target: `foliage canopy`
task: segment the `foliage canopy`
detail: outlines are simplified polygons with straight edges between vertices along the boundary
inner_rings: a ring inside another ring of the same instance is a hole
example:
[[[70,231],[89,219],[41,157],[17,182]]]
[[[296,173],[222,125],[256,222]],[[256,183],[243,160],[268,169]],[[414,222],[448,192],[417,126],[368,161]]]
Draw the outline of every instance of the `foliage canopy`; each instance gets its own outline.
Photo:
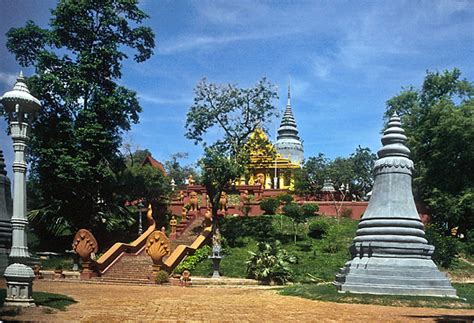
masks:
[[[253,87],[249,88],[240,88],[231,84],[225,85],[210,83],[205,79],[199,82],[194,91],[195,95],[194,102],[187,115],[186,126],[186,137],[198,143],[202,143],[204,147],[204,156],[199,163],[202,169],[202,181],[212,202],[212,209],[215,220],[217,214],[219,198],[221,194],[228,185],[243,174],[248,160],[248,152],[244,149],[251,134],[258,128],[265,129],[265,124],[275,116],[275,109],[272,103],[273,99],[277,98],[277,94],[272,84],[264,78]],[[217,129],[224,134],[209,146],[203,138],[211,129]]]
[[[37,121],[33,127],[31,145],[31,160],[32,164],[30,180],[37,191],[34,208],[51,223],[55,223],[74,231],[83,227],[91,229],[97,233],[114,228],[106,224],[120,213],[117,209],[123,201],[115,192],[119,174],[125,167],[124,160],[119,151],[122,133],[130,129],[132,123],[137,123],[141,109],[135,92],[128,89],[117,82],[122,76],[122,63],[134,49],[134,61],[141,62],[151,57],[154,44],[154,34],[150,28],[141,25],[148,16],[137,5],[138,1],[111,0],[107,1],[75,1],[61,0],[53,11],[48,30],[41,28],[29,20],[24,27],[9,29],[7,47],[22,66],[33,66],[37,74],[27,80],[33,95],[40,99],[43,107]]]
[[[408,138],[407,145],[411,151],[411,159],[415,162],[414,183],[414,191],[416,198],[427,203],[430,208],[432,219],[439,227],[445,228],[447,234],[451,228],[459,227],[458,232],[465,234],[474,228],[474,97],[474,85],[466,79],[461,79],[461,73],[457,68],[451,71],[437,72],[427,72],[425,79],[420,90],[413,87],[403,89],[401,93],[387,101],[386,119],[395,111],[401,115],[404,129]]]

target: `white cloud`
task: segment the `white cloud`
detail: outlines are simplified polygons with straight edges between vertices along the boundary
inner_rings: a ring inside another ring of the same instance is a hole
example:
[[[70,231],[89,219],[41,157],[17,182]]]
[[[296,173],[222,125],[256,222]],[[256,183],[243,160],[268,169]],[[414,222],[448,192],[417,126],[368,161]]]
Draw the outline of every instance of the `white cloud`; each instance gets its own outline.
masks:
[[[295,97],[299,98],[304,97],[307,91],[311,88],[312,84],[309,82],[305,80],[299,78],[291,77],[291,91],[292,97]]]
[[[222,45],[242,41],[247,41],[262,40],[287,36],[296,33],[304,32],[304,29],[298,29],[296,28],[291,30],[279,29],[281,30],[275,29],[267,31],[263,30],[251,33],[246,32],[230,34],[226,34],[217,36],[199,35],[187,35],[178,39],[167,42],[162,42],[161,47],[157,50],[161,54],[172,54],[180,52],[198,49],[206,49],[213,48],[218,45]]]
[[[16,80],[17,76],[17,74],[11,73],[0,72],[0,83],[2,83],[8,86],[13,86]]]
[[[192,99],[187,97],[183,97],[165,98],[159,96],[146,94],[142,93],[138,93],[138,97],[142,100],[148,102],[158,104],[168,104],[172,105],[185,104],[190,104],[192,101]]]
[[[218,25],[225,27],[230,25],[235,26],[247,26],[252,23],[258,22],[264,20],[263,18],[269,19],[268,16],[270,9],[266,4],[253,1],[242,0],[238,1],[225,1],[213,0],[211,1],[199,1],[195,7],[199,15],[199,19],[211,24]]]
[[[328,58],[330,57],[319,56],[317,57],[313,57],[310,62],[311,69],[314,75],[320,79],[325,80],[327,80],[331,72],[332,66],[331,59]]]

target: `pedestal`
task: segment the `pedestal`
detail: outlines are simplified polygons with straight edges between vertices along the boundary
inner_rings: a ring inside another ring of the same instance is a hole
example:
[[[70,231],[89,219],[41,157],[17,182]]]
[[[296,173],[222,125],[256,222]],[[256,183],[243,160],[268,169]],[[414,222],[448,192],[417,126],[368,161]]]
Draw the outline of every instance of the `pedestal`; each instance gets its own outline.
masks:
[[[221,277],[219,272],[220,266],[220,264],[222,257],[211,257],[213,264],[213,273],[212,278],[219,278]]]
[[[29,267],[25,265],[17,263],[14,263],[6,268],[4,275],[6,280],[7,288],[7,296],[4,303],[4,306],[11,306],[30,307],[35,305],[32,295],[32,283],[35,277],[33,270]]]

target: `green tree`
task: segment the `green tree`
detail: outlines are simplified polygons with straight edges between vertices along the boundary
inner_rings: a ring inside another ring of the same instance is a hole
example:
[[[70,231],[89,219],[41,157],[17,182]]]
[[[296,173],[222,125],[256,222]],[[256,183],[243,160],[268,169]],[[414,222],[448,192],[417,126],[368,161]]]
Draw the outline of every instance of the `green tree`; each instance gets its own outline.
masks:
[[[122,63],[134,49],[134,61],[141,62],[151,57],[154,44],[154,35],[150,28],[140,25],[148,16],[138,8],[137,1],[132,0],[84,1],[61,0],[53,11],[48,29],[42,29],[30,21],[23,28],[11,28],[7,34],[7,46],[22,66],[33,66],[37,74],[27,80],[34,95],[41,100],[43,108],[37,121],[33,127],[31,145],[32,179],[36,181],[36,187],[41,193],[41,204],[37,213],[51,223],[59,223],[73,231],[83,227],[91,229],[100,237],[101,232],[114,229],[107,225],[116,215],[117,197],[114,192],[118,184],[117,176],[125,167],[124,160],[120,154],[121,134],[130,129],[131,123],[137,123],[141,109],[135,93],[116,82],[122,77]]]
[[[344,184],[350,184],[350,192],[360,199],[368,193],[372,188],[373,182],[372,169],[377,156],[371,152],[369,148],[363,148],[358,146],[355,152],[348,157],[338,157],[331,161],[321,153],[316,157],[311,157],[306,161],[301,169],[296,171],[295,180],[295,192],[302,195],[312,195],[320,191],[326,179],[331,179],[337,188]]]
[[[326,170],[326,174],[327,178],[331,179],[337,188],[342,187],[342,184],[346,185],[348,183],[352,183],[355,177],[354,164],[352,158],[337,157],[329,163]]]
[[[213,219],[217,219],[218,204],[220,195],[231,182],[240,177],[245,171],[248,160],[248,152],[245,147],[250,135],[259,127],[265,130],[265,124],[275,116],[275,109],[271,101],[277,97],[274,86],[264,78],[251,88],[239,88],[233,84],[223,85],[208,83],[205,78],[199,82],[195,89],[194,103],[187,114],[186,129],[186,137],[198,143],[202,143],[205,149],[204,156],[200,162],[202,173],[202,181],[206,188],[212,204]],[[204,137],[212,129],[218,129],[223,132],[223,136],[210,145],[207,144]]]
[[[314,213],[316,209],[310,206],[311,207],[307,207],[303,208],[300,204],[293,202],[291,202],[283,206],[283,213],[291,219],[293,223],[294,235],[294,241],[296,245],[298,229],[299,224],[304,223],[310,215],[310,213]]]
[[[329,163],[329,159],[324,156],[321,152],[318,156],[309,157],[305,162],[302,168],[295,171],[295,193],[303,195],[312,195],[321,190],[323,183],[327,176],[326,170]]]
[[[188,153],[178,152],[170,156],[170,160],[165,161],[165,165],[164,165],[169,177],[174,179],[175,183],[176,183],[177,187],[182,187],[185,183],[185,179],[191,174],[196,182],[200,182],[199,175],[194,168],[190,165],[182,165],[178,160],[188,158]]]
[[[161,170],[148,165],[133,164],[122,171],[120,175],[121,193],[120,199],[123,200],[133,201],[141,199],[145,200],[144,204],[150,203],[155,201],[166,202],[171,191],[170,181],[169,177],[166,177]],[[116,192],[119,192],[118,187]]]
[[[350,183],[352,183],[352,187],[351,191],[358,195],[359,199],[365,196],[372,190],[374,180],[372,173],[375,162],[377,158],[377,155],[371,152],[370,148],[363,148],[360,146],[358,146],[355,151],[350,157],[352,161],[354,170],[354,177]]]
[[[231,84],[224,85],[218,84],[208,83],[206,79],[201,80],[194,90],[195,94],[194,103],[187,114],[186,129],[186,138],[194,140],[196,144],[200,142],[207,146],[203,136],[211,129],[219,128],[224,134],[222,138],[217,140],[213,145],[222,147],[224,151],[234,157],[239,155],[250,135],[259,127],[266,131],[265,123],[271,120],[277,114],[271,100],[277,99],[277,94],[274,86],[264,78],[253,87],[249,88],[239,88],[235,85]]]
[[[387,108],[385,116],[387,119],[395,111],[401,115],[404,129],[408,138],[407,145],[411,151],[411,158],[415,162],[414,181],[414,191],[416,199],[424,201],[429,207],[433,222],[446,230],[447,235],[452,227],[459,227],[459,232],[465,234],[474,228],[474,110],[474,85],[466,79],[461,79],[461,73],[457,68],[451,71],[437,72],[427,72],[425,79],[421,88],[417,89],[413,87],[403,89],[401,93],[387,101]]]

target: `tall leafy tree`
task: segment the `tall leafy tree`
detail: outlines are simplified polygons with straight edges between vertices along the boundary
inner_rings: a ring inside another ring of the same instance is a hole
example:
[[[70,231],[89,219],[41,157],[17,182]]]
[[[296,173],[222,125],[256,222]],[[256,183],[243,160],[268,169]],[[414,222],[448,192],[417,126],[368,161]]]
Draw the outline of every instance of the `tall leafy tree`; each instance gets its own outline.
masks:
[[[318,156],[313,156],[308,158],[304,163],[302,168],[295,171],[295,193],[303,195],[312,195],[320,191],[323,186],[323,183],[327,176],[327,172],[326,170],[330,161],[329,159],[324,156],[321,152]]]
[[[366,147],[365,148],[358,146],[353,154],[351,154],[350,158],[353,164],[354,177],[351,182],[347,182],[352,184],[352,191],[360,197],[364,197],[372,190],[374,178],[372,173],[375,162],[377,158],[376,154],[372,153],[370,149]]]
[[[209,83],[206,79],[201,80],[194,90],[195,94],[194,103],[187,114],[186,129],[186,137],[198,143],[202,143],[205,149],[205,153],[200,163],[202,170],[202,179],[212,203],[214,219],[216,219],[220,195],[229,184],[243,174],[245,166],[248,162],[248,152],[245,147],[249,137],[258,127],[265,130],[265,126],[276,114],[276,109],[271,102],[278,97],[274,86],[264,78],[251,88],[241,88],[231,84],[225,85]],[[224,135],[211,143],[207,143],[204,137],[212,129],[217,129]]]
[[[61,228],[68,228],[73,231],[83,227],[99,232],[114,229],[107,225],[117,214],[117,197],[114,191],[117,186],[117,175],[125,166],[119,151],[122,133],[130,129],[131,124],[138,122],[141,109],[135,93],[116,82],[122,77],[122,62],[132,53],[135,61],[142,62],[151,57],[154,44],[154,34],[151,29],[141,25],[148,16],[138,6],[138,0],[87,0],[81,1],[61,0],[53,11],[48,29],[42,29],[31,21],[21,28],[11,28],[7,34],[7,46],[22,66],[34,66],[36,75],[27,80],[34,95],[41,100],[43,108],[32,132],[33,136],[31,144],[32,178],[41,194],[38,216],[51,225],[48,230],[61,235]]]
[[[170,178],[174,179],[176,185],[179,187],[184,186],[186,178],[190,175],[192,175],[194,179],[198,182],[200,181],[198,177],[199,177],[195,169],[190,165],[182,165],[178,160],[188,158],[188,153],[182,152],[178,152],[170,156],[170,160],[165,161],[165,168]]]
[[[408,138],[407,144],[411,151],[411,157],[415,163],[414,182],[415,198],[425,201],[430,208],[433,221],[447,231],[454,227],[459,227],[458,232],[465,234],[474,228],[474,111],[474,85],[470,81],[461,78],[461,72],[457,69],[441,72],[427,72],[425,79],[421,88],[410,87],[403,89],[401,93],[387,101],[386,119],[395,111],[402,116],[402,122]]]
[[[349,157],[337,157],[333,160],[330,160],[321,153],[316,157],[311,157],[306,161],[301,169],[296,171],[295,182],[295,189],[298,194],[307,195],[311,195],[320,191],[326,179],[331,179],[337,188],[344,184],[350,184],[350,192],[360,199],[367,194],[372,188],[373,182],[372,169],[377,156],[371,152],[369,148],[363,148],[359,146]]]

